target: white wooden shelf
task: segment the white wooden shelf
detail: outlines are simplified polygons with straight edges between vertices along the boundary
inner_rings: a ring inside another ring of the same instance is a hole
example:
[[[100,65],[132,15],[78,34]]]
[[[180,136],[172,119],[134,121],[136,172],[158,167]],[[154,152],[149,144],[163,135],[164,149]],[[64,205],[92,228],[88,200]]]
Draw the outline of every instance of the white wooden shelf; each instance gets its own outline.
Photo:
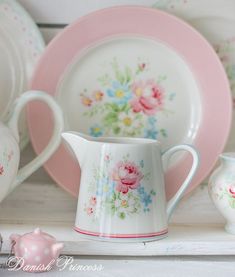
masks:
[[[184,225],[177,226],[172,224],[169,229],[169,234],[168,238],[158,241],[143,243],[116,243],[96,241],[83,239],[76,232],[72,230],[72,226],[46,225],[44,226],[40,226],[45,231],[53,235],[59,240],[66,244],[62,254],[73,255],[92,255],[90,256],[99,255],[104,256],[108,255],[117,256],[165,256],[210,255],[235,255],[235,237],[226,233],[222,226],[210,226],[196,225],[192,226]],[[5,242],[3,246],[2,253],[9,253],[10,245],[7,239],[14,229],[18,233],[23,234],[35,228],[35,225],[6,224],[1,226],[1,232]]]

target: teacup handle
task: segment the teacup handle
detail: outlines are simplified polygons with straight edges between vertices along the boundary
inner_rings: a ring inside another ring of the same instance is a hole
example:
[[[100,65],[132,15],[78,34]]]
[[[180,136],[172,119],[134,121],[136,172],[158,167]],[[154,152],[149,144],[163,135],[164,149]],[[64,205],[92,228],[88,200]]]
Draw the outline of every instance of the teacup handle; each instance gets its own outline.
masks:
[[[191,169],[188,174],[185,180],[176,193],[168,202],[167,205],[167,217],[169,221],[169,219],[176,206],[182,197],[185,191],[189,185],[196,172],[199,165],[199,154],[196,149],[191,146],[187,145],[177,145],[165,151],[162,156],[164,171],[166,170],[169,161],[173,154],[179,151],[183,150],[188,152],[192,155],[193,159],[193,161]]]
[[[61,140],[61,133],[63,130],[64,123],[61,109],[52,97],[46,93],[41,91],[28,91],[20,96],[16,101],[13,109],[12,114],[8,123],[8,126],[11,130],[18,143],[19,143],[19,139],[18,124],[19,117],[22,110],[29,101],[39,100],[46,103],[50,108],[53,114],[54,120],[54,129],[53,134],[48,144],[44,150],[34,159],[26,165],[19,170],[17,176],[15,180],[11,186],[9,192],[11,191],[28,177],[48,160],[60,144]]]

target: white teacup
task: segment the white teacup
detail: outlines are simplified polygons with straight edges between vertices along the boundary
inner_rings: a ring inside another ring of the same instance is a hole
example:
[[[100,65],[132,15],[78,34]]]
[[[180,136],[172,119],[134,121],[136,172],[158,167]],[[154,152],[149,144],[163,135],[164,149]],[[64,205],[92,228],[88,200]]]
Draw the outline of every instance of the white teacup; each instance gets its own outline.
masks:
[[[73,150],[79,162],[81,169],[81,178],[76,220],[75,227],[76,231],[94,238],[124,239],[125,241],[142,240],[155,240],[165,237],[168,231],[168,220],[176,205],[184,193],[196,171],[199,163],[199,159],[197,151],[191,146],[187,145],[180,145],[172,147],[163,154],[161,154],[160,142],[149,139],[127,138],[93,138],[74,132],[67,133],[62,133],[62,137],[66,140]],[[165,197],[164,174],[162,162],[165,164],[175,152],[182,150],[190,152],[193,158],[193,162],[192,167],[186,179],[173,198],[167,204]]]

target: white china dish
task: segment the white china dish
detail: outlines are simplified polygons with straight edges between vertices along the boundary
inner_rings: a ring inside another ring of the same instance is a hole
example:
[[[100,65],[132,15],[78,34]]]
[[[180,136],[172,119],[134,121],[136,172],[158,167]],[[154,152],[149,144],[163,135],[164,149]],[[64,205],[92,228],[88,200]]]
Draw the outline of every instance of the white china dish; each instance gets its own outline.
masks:
[[[41,35],[36,25],[26,11],[15,0],[0,0],[0,100],[1,98],[0,107],[0,120],[5,123],[9,120],[9,112],[14,101],[18,96],[29,88],[29,84],[36,64],[45,47],[45,45]],[[19,122],[20,142],[20,147],[21,149],[25,147],[29,140],[28,135],[26,119],[25,114],[22,114]]]

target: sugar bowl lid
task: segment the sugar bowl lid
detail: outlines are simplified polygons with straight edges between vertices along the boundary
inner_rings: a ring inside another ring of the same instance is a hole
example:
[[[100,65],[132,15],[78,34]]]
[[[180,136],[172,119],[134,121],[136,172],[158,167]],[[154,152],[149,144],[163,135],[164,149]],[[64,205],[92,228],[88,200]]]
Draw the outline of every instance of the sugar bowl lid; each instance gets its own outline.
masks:
[[[33,232],[27,233],[23,235],[22,235],[21,239],[31,240],[35,241],[50,242],[52,243],[56,241],[56,239],[52,236],[47,233],[43,232],[42,232],[40,228],[36,228]]]

